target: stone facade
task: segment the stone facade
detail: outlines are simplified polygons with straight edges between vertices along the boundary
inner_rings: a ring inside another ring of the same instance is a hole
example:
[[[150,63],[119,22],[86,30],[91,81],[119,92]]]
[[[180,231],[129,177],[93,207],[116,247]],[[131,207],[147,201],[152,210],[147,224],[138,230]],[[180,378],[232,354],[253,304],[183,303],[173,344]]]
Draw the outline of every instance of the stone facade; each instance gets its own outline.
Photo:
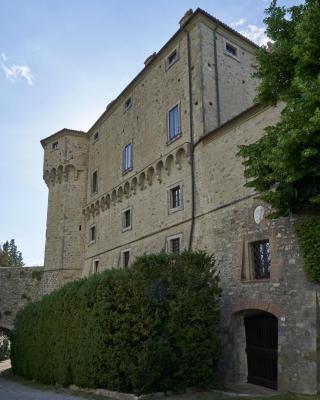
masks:
[[[8,268],[0,267],[0,333],[10,331],[14,328],[14,322],[17,312],[31,302],[36,300],[41,297],[40,289],[42,285],[43,269],[42,267],[36,267],[16,268],[12,267]]]
[[[236,155],[240,144],[253,142],[263,135],[265,127],[278,121],[282,106],[263,109],[253,104],[257,82],[250,76],[255,68],[255,45],[200,9],[183,17],[180,28],[158,53],[148,58],[144,69],[108,107],[87,133],[64,129],[44,139],[44,178],[49,190],[45,263],[42,293],[48,292],[68,281],[113,267],[123,267],[145,252],[157,252],[170,249],[177,238],[180,249],[202,249],[215,254],[223,291],[221,328],[224,344],[224,357],[221,363],[221,371],[227,382],[241,382],[247,379],[246,337],[244,322],[247,315],[264,312],[277,318],[277,371],[278,389],[315,394],[318,390],[318,344],[317,288],[306,281],[296,239],[293,233],[291,219],[267,220],[262,213],[268,208],[259,201],[254,192],[246,187],[241,161]],[[252,267],[252,243],[267,240],[271,250],[271,272],[269,279],[254,279]],[[172,138],[172,110],[178,110],[177,128]],[[179,191],[179,205],[173,203],[177,187]],[[132,149],[131,157],[124,160],[127,147]],[[260,211],[259,218],[253,219],[256,210]]]

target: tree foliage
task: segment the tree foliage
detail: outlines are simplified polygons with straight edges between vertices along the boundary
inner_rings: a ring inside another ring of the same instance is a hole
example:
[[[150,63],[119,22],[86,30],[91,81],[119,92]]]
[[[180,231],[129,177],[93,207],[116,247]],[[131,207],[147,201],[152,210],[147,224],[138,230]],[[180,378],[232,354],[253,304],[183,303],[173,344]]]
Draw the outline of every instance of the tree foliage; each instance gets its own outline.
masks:
[[[201,252],[185,252],[181,254],[166,254],[146,255],[137,259],[131,269],[111,270],[69,284],[27,307],[18,314],[12,342],[11,356],[13,371],[19,375],[45,383],[69,385],[73,383],[85,387],[97,387],[126,392],[144,393],[214,384],[219,356],[218,323],[220,289],[213,258]]]
[[[0,267],[22,267],[24,264],[22,254],[17,248],[14,238],[9,241],[7,241],[1,246],[0,244]]]
[[[303,5],[287,8],[278,6],[277,1],[273,0],[270,6],[266,11],[267,16],[265,20],[268,35],[273,42],[272,50],[268,52],[264,47],[257,52],[258,66],[256,77],[260,79],[260,84],[258,90],[258,101],[265,105],[273,105],[279,102],[284,102],[284,108],[279,122],[274,126],[266,127],[266,135],[255,143],[240,147],[239,155],[244,156],[245,174],[248,179],[247,186],[252,187],[259,193],[261,198],[272,206],[273,211],[270,217],[286,216],[310,206],[318,207],[320,203],[320,22],[320,0],[306,0]]]

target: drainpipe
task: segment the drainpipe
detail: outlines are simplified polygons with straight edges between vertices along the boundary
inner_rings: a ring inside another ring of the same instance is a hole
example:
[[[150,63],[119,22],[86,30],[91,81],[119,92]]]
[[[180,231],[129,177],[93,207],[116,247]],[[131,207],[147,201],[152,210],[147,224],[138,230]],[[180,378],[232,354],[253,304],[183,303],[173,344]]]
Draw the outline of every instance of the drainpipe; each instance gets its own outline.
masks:
[[[187,42],[188,64],[188,73],[189,95],[189,113],[190,135],[190,156],[191,178],[191,223],[188,250],[192,250],[192,245],[194,228],[195,220],[195,176],[194,153],[194,141],[193,120],[193,116],[192,81],[191,66],[192,68],[191,61],[191,47],[190,34],[188,30],[184,30],[187,34]]]
[[[217,118],[218,128],[221,124],[221,117],[220,98],[219,78],[218,64],[217,49],[217,37],[216,33],[218,26],[217,24],[215,28],[213,31],[213,37],[214,55],[215,75],[215,80],[216,100],[217,114]]]

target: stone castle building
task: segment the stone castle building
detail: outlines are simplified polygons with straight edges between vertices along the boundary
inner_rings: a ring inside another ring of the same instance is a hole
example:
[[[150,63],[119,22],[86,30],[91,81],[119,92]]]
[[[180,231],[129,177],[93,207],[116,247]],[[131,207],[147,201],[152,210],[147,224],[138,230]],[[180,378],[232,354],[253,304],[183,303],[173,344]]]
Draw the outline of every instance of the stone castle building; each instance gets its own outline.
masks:
[[[88,132],[63,129],[41,141],[44,151],[44,178],[49,190],[43,291],[48,292],[69,281],[114,267],[128,267],[137,256],[146,252],[177,251],[184,249],[202,249],[215,255],[223,289],[221,304],[221,328],[224,348],[221,370],[226,382],[249,382],[282,390],[304,393],[317,393],[319,389],[319,352],[317,339],[319,328],[317,288],[307,282],[290,217],[271,221],[265,218],[267,208],[245,184],[242,162],[236,155],[240,144],[253,142],[263,135],[265,126],[277,123],[282,106],[264,108],[254,103],[257,82],[253,79],[256,45],[201,9],[186,12],[180,23],[180,28],[160,50],[146,59],[144,68],[108,107]]]

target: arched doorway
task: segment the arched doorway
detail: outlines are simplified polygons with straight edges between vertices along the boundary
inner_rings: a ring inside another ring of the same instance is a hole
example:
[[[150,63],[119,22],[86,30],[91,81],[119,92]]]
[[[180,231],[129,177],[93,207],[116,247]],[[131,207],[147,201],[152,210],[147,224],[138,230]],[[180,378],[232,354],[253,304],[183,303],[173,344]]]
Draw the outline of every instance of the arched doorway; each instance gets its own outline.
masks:
[[[244,316],[244,321],[246,341],[247,371],[247,382],[275,389],[277,389],[277,378],[278,370],[277,366],[278,362],[278,319],[272,314],[265,312],[260,312],[251,310],[253,311]]]

